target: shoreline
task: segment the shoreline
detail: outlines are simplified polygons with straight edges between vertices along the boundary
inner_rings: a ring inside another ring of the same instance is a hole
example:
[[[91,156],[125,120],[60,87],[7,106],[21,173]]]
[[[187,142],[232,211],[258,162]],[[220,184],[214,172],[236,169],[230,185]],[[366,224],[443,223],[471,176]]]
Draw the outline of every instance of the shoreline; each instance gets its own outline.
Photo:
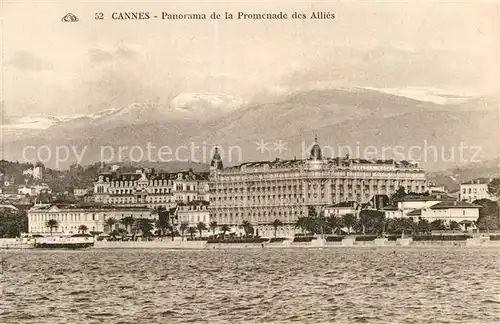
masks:
[[[322,248],[386,248],[433,248],[440,247],[444,248],[469,247],[500,248],[500,241],[481,240],[477,238],[461,241],[413,241],[410,239],[404,239],[396,241],[390,241],[382,239],[371,241],[357,242],[353,240],[347,240],[347,242],[327,242],[321,238],[307,243],[301,242],[294,243],[290,241],[275,243],[208,243],[205,241],[96,241],[93,247],[86,248],[82,250],[94,249],[98,250],[115,249],[154,249],[177,250],[203,250],[226,249],[263,249],[270,248],[274,249],[307,248],[315,249]],[[31,246],[11,239],[7,241],[4,239],[0,239],[0,250],[16,250],[35,249]]]

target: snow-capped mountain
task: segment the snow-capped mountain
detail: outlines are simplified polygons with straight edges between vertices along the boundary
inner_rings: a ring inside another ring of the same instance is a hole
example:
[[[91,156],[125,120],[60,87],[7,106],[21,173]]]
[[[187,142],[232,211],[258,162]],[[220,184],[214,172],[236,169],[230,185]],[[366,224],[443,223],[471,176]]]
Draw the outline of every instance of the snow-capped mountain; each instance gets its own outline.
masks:
[[[197,119],[202,118],[219,117],[223,114],[236,110],[247,103],[242,99],[234,96],[224,94],[208,93],[183,93],[175,97],[169,104],[149,103],[133,103],[124,107],[104,109],[100,111],[87,114],[83,114],[56,116],[37,114],[19,117],[12,117],[5,119],[0,127],[5,131],[9,133],[18,133],[18,131],[39,130],[45,130],[51,128],[73,128],[103,126],[109,126],[114,127],[122,125],[155,122],[180,118],[192,118]]]
[[[460,94],[454,93],[447,90],[429,87],[413,87],[397,88],[383,88],[365,87],[360,89],[366,89],[376,91],[408,98],[421,101],[434,103],[439,105],[452,104],[459,104],[464,102],[468,100],[474,96],[467,94]]]
[[[356,145],[362,150],[364,146],[377,147],[420,147],[424,143],[443,147],[448,155],[451,150],[459,148],[463,142],[469,147],[481,147],[481,159],[496,157],[498,152],[497,138],[498,130],[498,111],[493,109],[477,109],[485,102],[491,102],[482,98],[471,98],[459,104],[437,104],[431,101],[412,99],[406,96],[362,88],[337,89],[330,89],[295,92],[271,102],[247,104],[242,100],[231,96],[207,94],[183,94],[176,97],[168,104],[150,103],[138,103],[68,119],[51,119],[52,126],[44,129],[31,129],[32,133],[21,136],[9,136],[10,140],[4,140],[6,155],[10,160],[23,160],[18,148],[24,145],[68,145],[78,148],[87,148],[85,157],[89,163],[99,160],[100,145],[143,145],[150,142],[158,146],[169,145],[173,147],[189,143],[214,143],[241,147],[245,160],[263,159],[255,149],[255,143],[261,140],[282,140],[288,143],[287,159],[300,155],[301,141],[313,140],[315,133],[325,145]],[[455,162],[442,161],[443,163],[431,163],[432,167],[442,169]],[[274,151],[264,158],[273,158]],[[465,153],[474,153],[471,149]],[[494,107],[493,103],[487,107]]]
[[[188,114],[211,113],[227,113],[238,109],[247,104],[242,98],[237,97],[225,94],[207,93],[183,93],[175,97],[171,102],[171,107],[174,111]]]
[[[8,123],[4,122],[0,127],[4,129],[46,129],[50,127],[59,123],[67,121],[78,117],[76,116],[57,116],[35,115],[29,115],[31,116],[17,117],[11,117]]]

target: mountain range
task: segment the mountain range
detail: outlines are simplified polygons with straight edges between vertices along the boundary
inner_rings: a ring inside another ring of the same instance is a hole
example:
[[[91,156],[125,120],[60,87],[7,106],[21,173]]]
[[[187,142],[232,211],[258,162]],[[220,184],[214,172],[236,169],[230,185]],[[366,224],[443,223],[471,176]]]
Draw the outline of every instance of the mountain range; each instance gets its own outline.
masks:
[[[242,161],[302,157],[306,154],[316,135],[327,157],[349,154],[354,157],[418,159],[429,171],[447,169],[477,161],[487,160],[499,157],[498,132],[499,126],[497,98],[452,96],[444,93],[437,101],[435,91],[421,99],[415,91],[400,92],[356,87],[299,91],[262,102],[247,103],[244,99],[225,94],[198,93],[180,94],[165,105],[157,102],[140,103],[74,116],[45,116],[39,115],[3,118],[1,129],[4,159],[23,161],[22,148],[31,145],[35,147],[48,146],[55,152],[57,146],[65,145],[78,152],[85,149],[81,163],[86,164],[100,160],[102,146],[115,148],[115,159],[118,147],[138,145],[145,154],[147,145],[153,146],[153,161],[158,157],[158,148],[167,145],[173,154],[180,145],[195,145],[199,148],[191,155],[186,148],[178,149],[185,155],[176,158],[208,163],[215,143],[220,147],[227,165]],[[57,164],[53,155],[51,160],[43,161],[47,166],[64,168],[75,162],[74,156]],[[137,160],[141,153],[136,149],[134,154],[124,151],[120,161]],[[37,159],[32,149],[28,159]],[[369,149],[370,157],[362,153]]]

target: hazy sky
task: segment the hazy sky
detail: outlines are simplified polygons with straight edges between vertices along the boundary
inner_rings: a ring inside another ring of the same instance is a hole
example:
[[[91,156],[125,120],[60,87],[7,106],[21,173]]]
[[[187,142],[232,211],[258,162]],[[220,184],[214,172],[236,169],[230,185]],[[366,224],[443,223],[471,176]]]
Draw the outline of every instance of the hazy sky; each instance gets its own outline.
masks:
[[[21,115],[31,113],[76,114],[147,100],[166,102],[177,94],[185,92],[220,92],[242,97],[247,101],[258,100],[276,94],[317,87],[360,86],[384,88],[431,87],[459,94],[486,95],[498,91],[499,63],[498,6],[496,2],[472,2],[468,4],[463,2],[435,3],[376,3],[330,2],[300,3],[282,2],[252,3],[248,1],[237,3],[182,3],[178,2],[126,3],[79,3],[75,1],[2,3],[3,29],[2,95],[7,114]],[[284,11],[290,15],[295,11],[310,14],[314,11],[329,11],[337,16],[332,20],[243,21],[239,20],[190,20],[178,21],[166,20],[122,21],[110,19],[112,12],[131,12],[135,11],[150,12],[161,16],[161,12],[178,13],[246,12],[255,13]],[[81,20],[76,23],[62,23],[61,18],[70,11]],[[103,12],[105,19],[99,22],[94,19],[95,12]]]

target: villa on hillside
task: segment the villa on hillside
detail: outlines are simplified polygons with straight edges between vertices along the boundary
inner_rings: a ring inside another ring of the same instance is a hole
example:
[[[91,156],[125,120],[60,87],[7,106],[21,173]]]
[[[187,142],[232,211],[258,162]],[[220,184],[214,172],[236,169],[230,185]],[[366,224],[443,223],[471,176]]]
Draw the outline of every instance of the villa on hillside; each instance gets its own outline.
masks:
[[[476,200],[485,199],[494,200],[498,200],[494,196],[489,193],[488,189],[488,185],[492,179],[488,178],[481,178],[466,182],[460,184],[459,199],[463,201],[466,201],[470,203]]]

